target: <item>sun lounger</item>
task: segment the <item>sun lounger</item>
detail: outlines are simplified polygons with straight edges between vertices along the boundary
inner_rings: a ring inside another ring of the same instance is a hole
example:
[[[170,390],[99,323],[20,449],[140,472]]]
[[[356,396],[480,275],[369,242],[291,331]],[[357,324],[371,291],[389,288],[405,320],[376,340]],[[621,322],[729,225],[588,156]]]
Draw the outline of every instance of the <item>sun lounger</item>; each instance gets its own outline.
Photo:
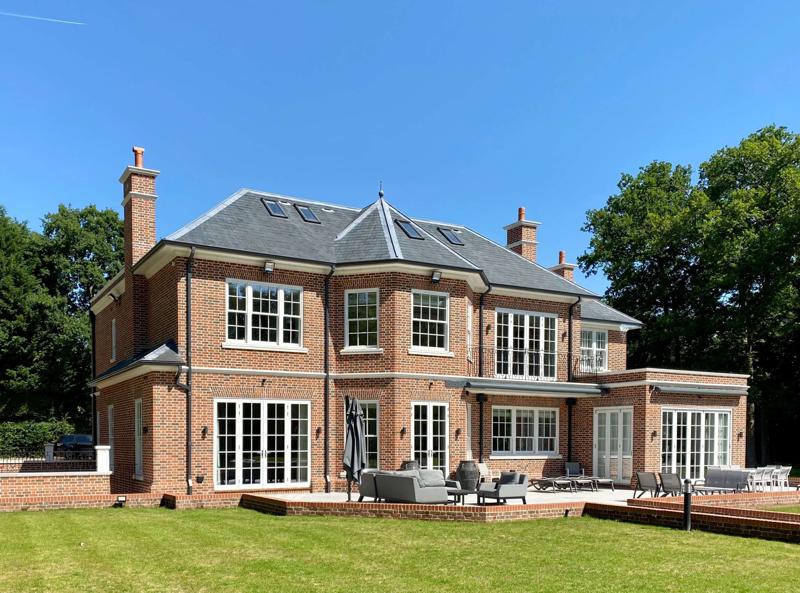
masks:
[[[660,487],[655,473],[651,472],[637,472],[637,484],[633,497],[638,498],[642,497],[645,492],[649,492],[653,498],[654,497],[658,496],[660,491]],[[641,490],[641,493],[637,497],[636,492]]]

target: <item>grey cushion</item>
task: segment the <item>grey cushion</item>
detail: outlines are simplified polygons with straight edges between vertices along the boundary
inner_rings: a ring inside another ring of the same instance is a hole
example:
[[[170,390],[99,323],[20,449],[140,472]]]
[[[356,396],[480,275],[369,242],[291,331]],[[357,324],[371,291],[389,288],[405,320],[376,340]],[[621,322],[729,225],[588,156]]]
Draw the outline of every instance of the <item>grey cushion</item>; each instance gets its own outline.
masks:
[[[498,485],[509,484],[513,484],[518,482],[518,474],[515,472],[502,472],[500,476],[498,481]]]
[[[418,479],[421,487],[437,487],[446,485],[444,477],[441,471],[435,470],[424,470],[419,470],[419,475]]]

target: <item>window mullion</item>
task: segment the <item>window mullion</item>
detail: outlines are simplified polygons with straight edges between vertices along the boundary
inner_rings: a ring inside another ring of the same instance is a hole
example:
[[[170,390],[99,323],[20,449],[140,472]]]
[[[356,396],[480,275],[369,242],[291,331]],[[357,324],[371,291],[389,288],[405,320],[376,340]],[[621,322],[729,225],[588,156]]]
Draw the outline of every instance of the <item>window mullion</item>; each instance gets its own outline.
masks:
[[[252,332],[252,317],[253,305],[252,286],[249,284],[245,284],[245,332],[244,341],[248,343],[251,342]]]
[[[283,327],[284,305],[284,290],[281,288],[277,288],[277,298],[278,302],[277,309],[277,321],[276,344],[281,345],[283,344]]]
[[[235,485],[242,485],[243,477],[242,465],[243,461],[243,405],[242,401],[236,401],[235,420],[235,462],[236,466],[235,471]]]

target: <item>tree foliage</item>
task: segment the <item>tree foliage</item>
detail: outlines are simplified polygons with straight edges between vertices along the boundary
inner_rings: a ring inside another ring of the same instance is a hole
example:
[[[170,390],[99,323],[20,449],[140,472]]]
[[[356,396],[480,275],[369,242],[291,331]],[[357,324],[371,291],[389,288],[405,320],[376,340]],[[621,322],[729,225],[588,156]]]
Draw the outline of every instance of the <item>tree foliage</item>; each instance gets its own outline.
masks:
[[[760,453],[762,458],[800,460],[800,447],[786,436],[800,417],[800,409],[794,387],[800,383],[800,329],[798,323],[800,280],[798,262],[800,243],[800,136],[780,127],[771,126],[753,133],[736,146],[720,149],[700,166],[698,182],[693,182],[690,167],[656,161],[640,169],[637,175],[622,175],[618,193],[610,197],[604,208],[588,211],[584,230],[593,233],[588,251],[578,260],[586,273],[605,272],[610,284],[606,296],[609,303],[645,321],[645,328],[630,341],[630,364],[751,373],[751,399],[758,407]]]
[[[11,219],[0,206],[0,417],[8,419],[30,418],[38,419],[71,417],[83,425],[88,425],[88,383],[91,373],[90,330],[88,311],[91,295],[120,270],[122,263],[122,224],[114,210],[98,210],[94,205],[78,210],[61,205],[57,212],[44,217],[42,234],[32,232],[26,225]]]

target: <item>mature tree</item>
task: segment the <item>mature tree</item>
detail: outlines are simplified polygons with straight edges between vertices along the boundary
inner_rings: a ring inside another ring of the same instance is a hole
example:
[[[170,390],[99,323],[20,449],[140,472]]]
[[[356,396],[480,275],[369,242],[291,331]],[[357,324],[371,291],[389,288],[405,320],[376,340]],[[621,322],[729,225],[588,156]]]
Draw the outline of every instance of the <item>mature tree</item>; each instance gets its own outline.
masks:
[[[67,297],[69,304],[69,312],[73,314],[87,312],[93,294],[121,269],[123,258],[123,225],[115,211],[110,209],[98,210],[93,204],[81,209],[60,205],[57,212],[44,216],[40,255],[42,280],[52,293]]]
[[[760,437],[761,459],[800,460],[800,448],[794,439],[784,438],[800,418],[800,407],[795,391],[800,381],[800,346],[800,271],[798,267],[800,239],[800,136],[779,127],[767,127],[747,137],[736,147],[721,149],[700,167],[700,181],[693,185],[689,168],[656,161],[642,168],[636,176],[623,175],[617,192],[602,209],[589,211],[584,229],[593,233],[589,250],[578,260],[586,273],[604,272],[609,279],[608,302],[646,322],[643,331],[631,343],[631,363],[751,373],[751,401],[759,408],[760,436],[773,435],[772,446]]]
[[[85,427],[89,424],[88,382],[91,374],[90,330],[88,308],[92,294],[120,269],[122,264],[122,223],[112,210],[98,211],[93,205],[80,210],[60,206],[57,212],[46,216],[43,221],[43,234],[39,235],[11,218],[0,207],[0,418],[30,418],[69,417]]]

